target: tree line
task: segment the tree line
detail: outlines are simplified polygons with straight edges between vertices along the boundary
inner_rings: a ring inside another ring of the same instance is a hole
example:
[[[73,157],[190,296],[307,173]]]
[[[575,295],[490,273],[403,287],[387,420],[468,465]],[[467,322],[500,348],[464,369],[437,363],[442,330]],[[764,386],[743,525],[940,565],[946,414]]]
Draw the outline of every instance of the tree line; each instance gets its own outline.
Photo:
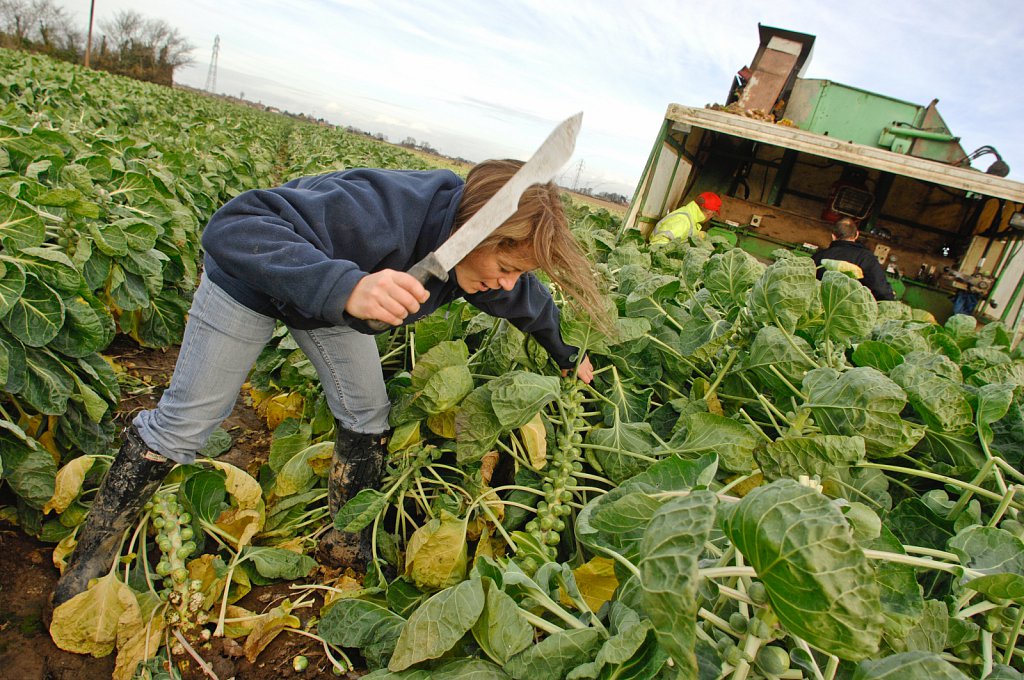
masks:
[[[173,72],[179,67],[192,63],[191,52],[194,48],[177,29],[160,19],[150,19],[133,10],[120,10],[109,19],[98,22],[99,33],[93,38],[89,63],[91,67],[126,76],[169,86],[173,84]],[[67,61],[82,63],[86,52],[86,31],[78,27],[67,11],[50,0],[0,0],[0,47],[43,53]]]

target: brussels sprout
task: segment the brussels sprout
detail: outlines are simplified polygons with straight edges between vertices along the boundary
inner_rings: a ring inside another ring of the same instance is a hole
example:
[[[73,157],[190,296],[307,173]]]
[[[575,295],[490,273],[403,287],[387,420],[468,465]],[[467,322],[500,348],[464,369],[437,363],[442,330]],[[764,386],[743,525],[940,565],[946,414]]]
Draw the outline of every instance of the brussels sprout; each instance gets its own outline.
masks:
[[[747,590],[747,594],[754,603],[758,605],[764,605],[768,603],[768,595],[766,587],[759,581],[754,581]]]
[[[756,656],[755,665],[765,674],[771,676],[778,676],[789,670],[790,666],[790,657],[787,651],[779,646],[768,645],[760,648]]]
[[[745,633],[747,630],[749,622],[746,616],[739,612],[735,612],[730,615],[728,620],[730,627],[735,631],[741,634]]]

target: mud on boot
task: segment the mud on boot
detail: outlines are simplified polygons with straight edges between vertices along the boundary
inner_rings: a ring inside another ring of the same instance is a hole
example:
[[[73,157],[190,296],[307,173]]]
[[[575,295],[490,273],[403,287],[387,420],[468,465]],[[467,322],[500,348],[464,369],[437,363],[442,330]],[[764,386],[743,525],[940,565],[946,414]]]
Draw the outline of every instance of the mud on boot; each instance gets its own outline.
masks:
[[[151,452],[138,434],[134,426],[130,425],[124,432],[121,446],[102,482],[85,520],[76,537],[76,546],[70,556],[67,565],[54,590],[51,601],[55,608],[87,589],[90,580],[101,576],[108,571],[117,555],[117,549],[125,532],[137,521],[143,507],[154,493],[168,472],[174,467],[174,463],[159,455]]]
[[[342,506],[364,488],[374,488],[379,485],[383,471],[386,435],[380,434],[364,434],[352,432],[343,428],[339,424],[328,482],[328,499],[330,514],[332,520]],[[372,559],[371,535],[372,527],[368,527],[359,532],[344,532],[331,528],[323,537],[317,551],[317,559],[326,565],[338,568],[348,567],[362,573]]]

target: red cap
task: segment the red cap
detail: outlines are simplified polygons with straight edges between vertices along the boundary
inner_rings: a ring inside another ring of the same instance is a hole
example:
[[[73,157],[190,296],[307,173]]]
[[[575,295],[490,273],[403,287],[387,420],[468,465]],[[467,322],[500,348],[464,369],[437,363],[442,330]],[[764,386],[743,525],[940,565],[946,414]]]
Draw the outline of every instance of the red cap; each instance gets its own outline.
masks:
[[[720,211],[722,204],[722,200],[717,194],[710,192],[703,192],[697,196],[696,203],[701,207],[716,213]]]

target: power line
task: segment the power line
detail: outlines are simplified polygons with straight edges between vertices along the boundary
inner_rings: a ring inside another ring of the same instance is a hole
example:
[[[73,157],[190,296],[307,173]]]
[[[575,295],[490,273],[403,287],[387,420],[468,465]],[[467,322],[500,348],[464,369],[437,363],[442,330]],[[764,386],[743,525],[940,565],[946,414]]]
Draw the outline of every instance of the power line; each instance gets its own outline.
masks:
[[[219,44],[220,42],[219,35],[216,35],[213,46],[210,64],[204,89],[209,92],[215,93],[216,85],[217,65],[219,53]]]

